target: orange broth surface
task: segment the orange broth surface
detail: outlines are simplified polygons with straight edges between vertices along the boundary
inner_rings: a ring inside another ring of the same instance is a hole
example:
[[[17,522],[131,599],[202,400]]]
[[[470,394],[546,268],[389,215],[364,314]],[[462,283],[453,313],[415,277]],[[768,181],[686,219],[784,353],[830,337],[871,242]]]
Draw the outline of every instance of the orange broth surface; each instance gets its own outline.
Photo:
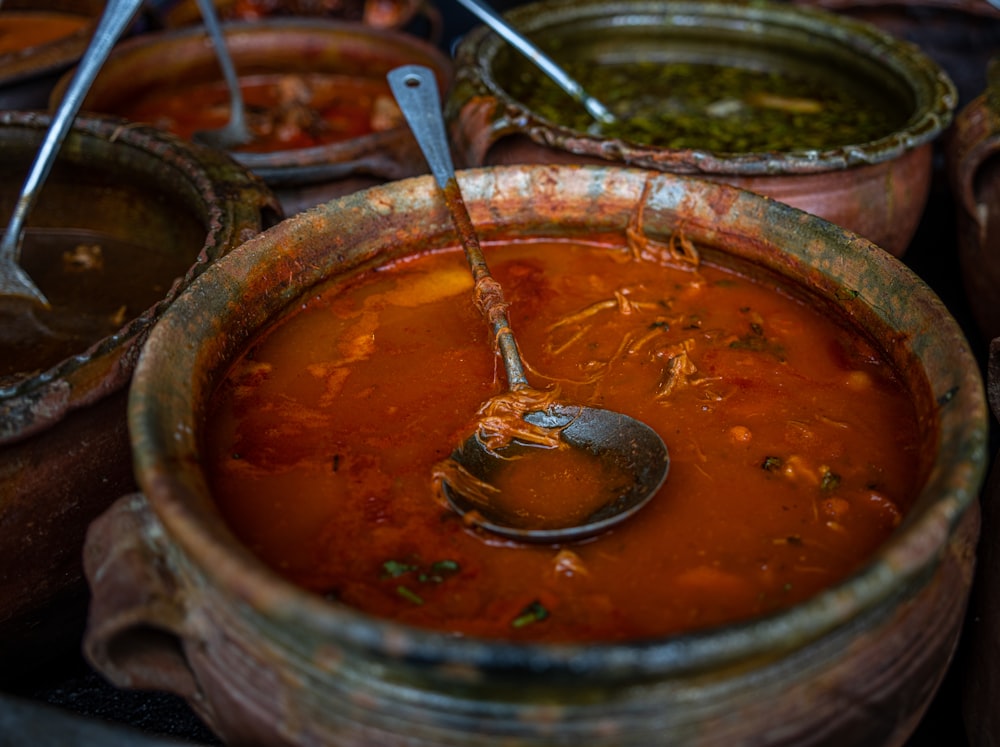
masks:
[[[402,117],[385,80],[354,76],[316,73],[304,74],[275,74],[241,76],[239,82],[245,105],[247,125],[253,136],[252,142],[232,148],[244,152],[270,152],[315,147],[344,141],[400,126]],[[156,86],[115,113],[128,119],[147,123],[190,140],[196,131],[223,127],[229,120],[229,93],[223,80],[172,86]]]
[[[227,522],[252,551],[289,580],[321,595],[379,616],[462,635],[530,641],[612,641],[674,634],[766,614],[806,599],[857,569],[897,526],[922,484],[920,428],[911,395],[873,345],[792,295],[709,263],[636,259],[624,248],[542,240],[485,246],[491,269],[503,286],[530,382],[538,389],[559,388],[560,400],[615,409],[644,421],[663,437],[672,463],[665,486],[635,517],[591,540],[560,546],[524,546],[474,529],[441,503],[430,478],[435,467],[474,429],[478,407],[507,387],[487,326],[473,304],[470,273],[460,249],[408,258],[327,286],[258,340],[234,366],[213,397],[205,431],[205,457],[213,491]]]

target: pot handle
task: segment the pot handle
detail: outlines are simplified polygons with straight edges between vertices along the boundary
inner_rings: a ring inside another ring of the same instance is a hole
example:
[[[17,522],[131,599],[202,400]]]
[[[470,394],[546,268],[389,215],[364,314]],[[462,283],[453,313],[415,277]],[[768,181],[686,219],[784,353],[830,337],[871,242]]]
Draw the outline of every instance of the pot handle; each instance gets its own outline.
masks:
[[[989,63],[987,71],[987,86],[985,92],[968,104],[957,116],[949,140],[949,168],[952,185],[959,207],[973,219],[978,230],[977,243],[982,244],[987,227],[988,206],[979,202],[976,193],[977,172],[984,163],[1000,150],[1000,58],[992,58]]]
[[[136,493],[119,499],[89,526],[84,548],[84,569],[91,591],[90,609],[83,644],[84,654],[93,666],[119,687],[170,691],[192,702],[202,700],[200,686],[184,652],[191,635],[184,589],[171,570],[170,551],[163,539],[163,530],[142,494]]]
[[[501,102],[494,96],[475,92],[467,82],[459,81],[455,86],[465,86],[464,90],[473,91],[467,94],[468,98],[463,101],[460,95],[454,95],[445,102],[446,119],[449,123],[449,134],[453,145],[452,150],[458,168],[472,168],[485,165],[487,155],[493,145],[506,135],[520,132],[519,125],[504,111]]]

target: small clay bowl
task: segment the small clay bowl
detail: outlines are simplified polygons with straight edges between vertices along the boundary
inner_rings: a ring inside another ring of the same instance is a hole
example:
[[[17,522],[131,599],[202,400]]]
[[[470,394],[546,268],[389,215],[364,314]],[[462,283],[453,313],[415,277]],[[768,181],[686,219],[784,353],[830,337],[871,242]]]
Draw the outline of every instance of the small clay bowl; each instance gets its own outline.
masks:
[[[809,600],[774,615],[682,635],[619,643],[529,644],[453,636],[380,619],[305,591],[284,580],[235,538],[215,505],[199,455],[202,423],[214,389],[234,360],[317,285],[409,254],[454,245],[456,239],[438,188],[430,176],[399,181],[350,195],[296,215],[253,239],[203,274],[157,325],[144,351],[130,392],[129,423],[140,493],[122,498],[90,528],[85,555],[93,597],[84,651],[93,665],[118,686],[169,690],[183,696],[225,742],[236,744],[301,745],[524,745],[585,744],[591,747],[677,745],[901,745],[919,720],[946,671],[960,633],[970,586],[979,518],[977,497],[986,465],[987,408],[982,380],[966,339],[941,302],[910,270],[867,240],[780,202],[722,184],[621,167],[535,165],[486,168],[459,172],[464,198],[482,239],[622,234],[639,213],[647,237],[664,242],[678,227],[712,261],[775,274],[843,313],[846,322],[888,357],[913,395],[923,430],[925,482],[914,506],[897,530],[857,573]]]
[[[27,221],[26,235],[36,229],[89,231],[136,247],[123,259],[125,284],[135,281],[151,254],[169,255],[173,266],[186,268],[176,278],[162,277],[162,298],[124,318],[115,332],[39,370],[3,376],[0,382],[0,671],[5,679],[37,665],[48,657],[79,646],[87,604],[80,554],[86,526],[119,495],[135,489],[125,417],[126,392],[140,349],[153,325],[187,285],[214,261],[282,217],[278,203],[265,184],[220,152],[188,144],[159,131],[114,120],[78,117]],[[39,113],[0,112],[0,213],[10,216],[18,193],[50,121]],[[27,235],[21,264],[33,267]]]
[[[335,74],[384,82],[387,71],[404,64],[422,64],[435,71],[442,92],[450,85],[451,62],[440,50],[420,38],[394,30],[373,28],[363,24],[314,18],[278,18],[224,25],[224,33],[234,65],[240,76],[267,74],[299,75],[308,73]],[[262,152],[230,151],[232,157],[262,178],[274,190],[288,215],[357,189],[426,172],[424,160],[405,122],[400,119],[398,126],[326,145]],[[123,117],[135,98],[156,87],[175,88],[179,82],[189,84],[223,80],[216,57],[203,26],[195,26],[142,35],[118,45],[102,69],[83,104],[84,110]],[[59,81],[50,104],[56,105],[68,81],[68,76]]]
[[[541,45],[557,62],[591,64],[634,62],[710,62],[728,66],[816,76],[831,86],[856,86],[901,115],[902,125],[872,141],[843,143],[824,149],[726,153],[692,148],[657,147],[572,128],[547,119],[510,95],[511,84],[522,76],[540,75],[500,37],[481,25],[466,35],[455,50],[456,82],[447,100],[446,111],[459,160],[466,166],[542,162],[610,162],[723,181],[767,195],[827,219],[865,236],[895,256],[902,256],[914,235],[929,194],[932,171],[932,142],[950,124],[958,95],[947,74],[915,46],[856,19],[786,3],[752,2],[672,2],[668,0],[549,0],[516,7],[505,15],[512,25]],[[576,106],[567,95],[567,108]]]

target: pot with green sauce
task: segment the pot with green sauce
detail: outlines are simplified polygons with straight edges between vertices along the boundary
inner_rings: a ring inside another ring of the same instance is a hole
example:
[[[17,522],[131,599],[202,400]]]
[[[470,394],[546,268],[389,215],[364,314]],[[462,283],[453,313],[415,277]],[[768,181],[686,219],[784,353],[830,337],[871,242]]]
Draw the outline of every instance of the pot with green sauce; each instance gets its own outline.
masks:
[[[916,230],[930,191],[934,140],[950,124],[957,101],[956,89],[945,71],[916,47],[864,22],[815,9],[770,2],[678,2],[643,0],[626,2],[550,0],[517,7],[505,16],[614,113],[615,123],[600,124],[496,34],[481,26],[471,31],[455,49],[456,81],[445,107],[459,160],[466,166],[524,163],[618,163],[727,182],[791,204],[861,234],[897,257],[904,253]]]

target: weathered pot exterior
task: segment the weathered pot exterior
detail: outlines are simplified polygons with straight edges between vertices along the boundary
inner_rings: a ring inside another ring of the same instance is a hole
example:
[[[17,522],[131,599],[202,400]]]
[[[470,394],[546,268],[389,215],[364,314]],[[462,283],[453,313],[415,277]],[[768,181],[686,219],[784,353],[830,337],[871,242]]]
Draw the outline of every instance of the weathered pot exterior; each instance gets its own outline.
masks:
[[[1000,149],[1000,64],[991,65],[987,89],[960,111],[948,138],[947,163],[955,204],[958,235],[958,256],[962,278],[971,311],[985,341],[1000,336],[1000,305],[996,302],[1000,291],[1000,174],[996,157]]]
[[[0,110],[41,109],[46,106],[52,88],[65,70],[78,62],[89,42],[97,18],[104,6],[103,0],[8,0],[0,5],[0,18],[7,13],[48,11],[87,16],[96,20],[72,36],[16,54],[0,55]]]
[[[739,28],[742,42],[759,45],[760,59],[777,54],[800,54],[816,64],[859,70],[859,75],[890,78],[913,99],[912,113],[904,127],[879,140],[820,152],[717,154],[706,151],[645,146],[574,131],[543,119],[512,98],[503,87],[504,72],[496,62],[506,42],[483,26],[469,32],[455,50],[456,81],[447,101],[446,112],[460,159],[465,166],[520,163],[614,163],[698,176],[756,191],[825,218],[866,237],[895,256],[902,256],[914,235],[929,194],[932,171],[932,141],[949,125],[958,99],[954,86],[943,70],[914,46],[863,22],[818,10],[784,3],[750,2],[671,2],[667,0],[548,0],[515,8],[505,15],[512,24],[528,35],[555,46],[560,37],[586,28],[603,51],[614,43],[616,29],[638,27],[664,37],[657,54],[667,54],[671,48],[698,49],[702,55],[722,55],[727,43],[713,40],[711,34]],[[621,53],[628,56],[630,47],[623,43]],[[586,54],[576,46],[573,54]]]
[[[229,24],[224,27],[229,50],[237,71],[296,73],[320,72],[377,77],[402,64],[423,64],[436,73],[442,91],[450,84],[451,62],[440,50],[423,40],[401,32],[367,27],[362,24],[319,19],[280,18],[257,22]],[[365,187],[426,172],[425,162],[408,127],[402,126],[341,142],[312,148],[264,153],[231,152],[232,157],[265,180],[278,196],[287,215]],[[221,78],[216,57],[202,25],[143,35],[119,44],[102,69],[82,105],[88,110],[117,116],[136,94],[160,83],[212,81]],[[51,104],[55,105],[69,78],[64,77],[53,93]]]
[[[1000,533],[1000,455],[996,455],[981,496],[982,510],[982,540],[978,548],[976,572],[963,639],[961,668],[962,676],[962,713],[965,728],[971,747],[994,747],[1000,743],[1000,711],[996,706],[1000,696],[1000,574],[1000,547],[996,540]],[[1000,337],[991,340],[988,362],[988,398],[993,415],[1000,418]]]
[[[15,676],[21,666],[37,665],[39,658],[55,652],[55,642],[78,646],[86,608],[81,553],[86,526],[118,496],[135,489],[125,417],[127,388],[141,347],[152,326],[183,289],[213,261],[279,219],[281,210],[266,185],[221,153],[185,144],[158,131],[129,125],[121,121],[79,118],[73,127],[28,224],[85,228],[190,256],[190,267],[185,277],[177,279],[161,301],[129,321],[113,335],[44,372],[0,386],[0,678]],[[0,209],[8,214],[50,120],[40,114],[0,112]],[[89,198],[78,178],[82,169],[104,184]]]
[[[861,573],[787,612],[734,626],[666,639],[607,645],[523,645],[459,638],[379,620],[302,591],[276,576],[232,536],[213,503],[198,457],[199,425],[217,380],[253,337],[317,283],[409,253],[455,243],[451,222],[431,177],[415,178],[353,194],[293,217],[255,238],[204,274],[154,329],[139,364],[130,397],[129,420],[140,493],[122,498],[90,528],[84,558],[93,596],[84,652],[95,667],[118,686],[164,689],[182,694],[226,742],[244,745],[569,745],[607,746],[903,744],[942,678],[958,638],[973,568],[979,517],[976,496],[985,468],[986,406],[981,377],[961,331],[937,298],[906,268],[866,240],[787,205],[726,186],[633,168],[538,165],[461,171],[462,191],[483,240],[528,236],[621,234],[639,213],[648,237],[663,240],[678,226],[711,259],[790,277],[845,313],[881,347],[908,379],[926,426],[928,482],[906,522]]]

